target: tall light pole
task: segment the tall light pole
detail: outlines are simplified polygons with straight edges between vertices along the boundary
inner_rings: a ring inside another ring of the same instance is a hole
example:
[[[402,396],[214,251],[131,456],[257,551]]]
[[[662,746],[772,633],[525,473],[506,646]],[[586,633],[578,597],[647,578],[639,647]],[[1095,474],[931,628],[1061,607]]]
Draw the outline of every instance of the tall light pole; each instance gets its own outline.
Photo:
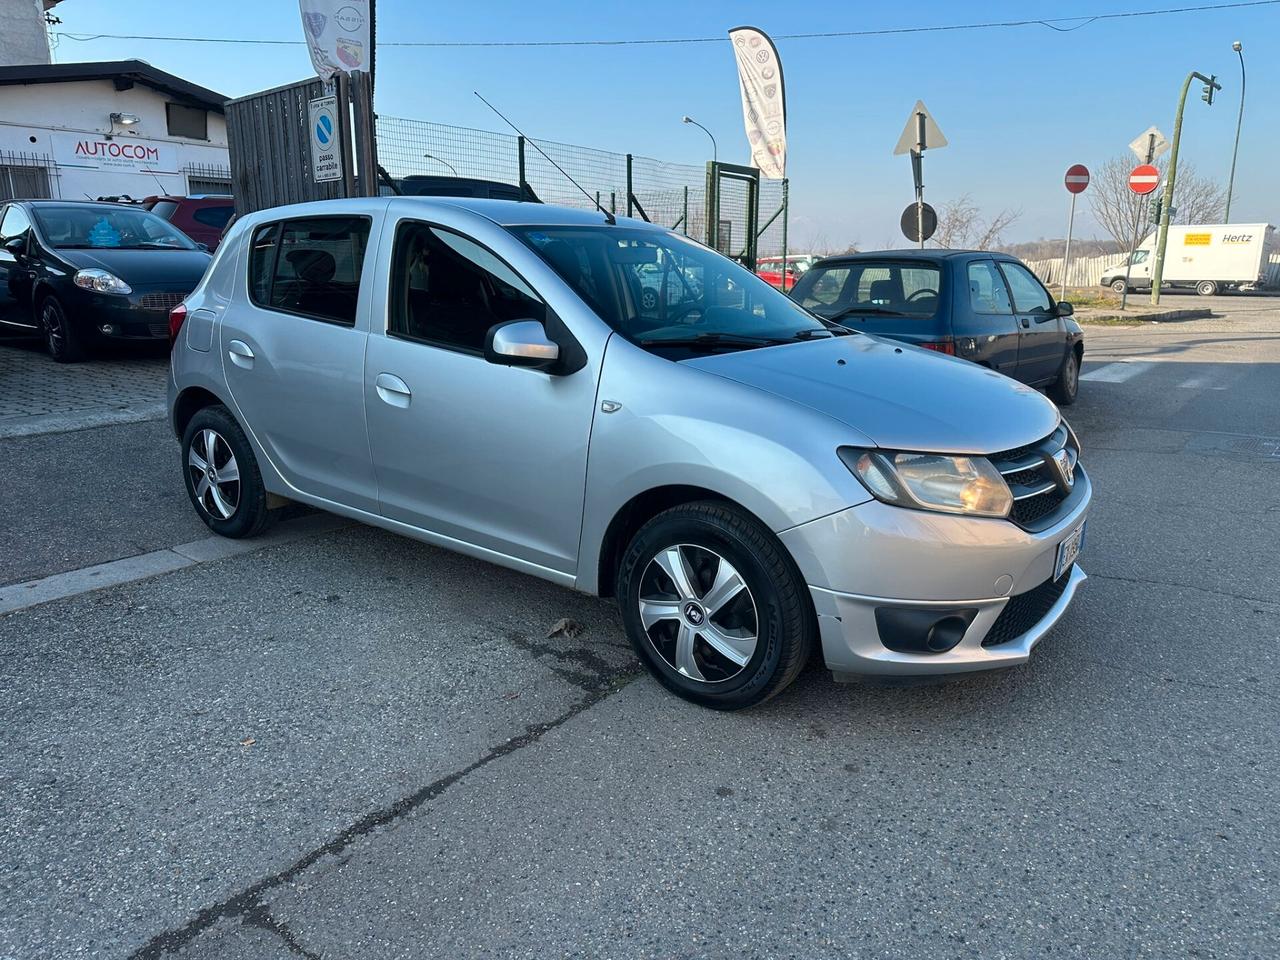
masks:
[[[692,124],[698,127],[704,131],[710,139],[713,147],[713,162],[718,162],[718,152],[716,142],[714,137],[708,129],[700,123],[688,115],[682,117],[682,122],[686,124]]]
[[[1216,76],[1206,76],[1193,70],[1187,76],[1182,87],[1176,114],[1168,170],[1164,185],[1158,230],[1158,235],[1152,273],[1151,305],[1159,305],[1168,231],[1174,194],[1183,115],[1187,95],[1192,79],[1198,79],[1204,82],[1202,100],[1211,106],[1215,91],[1220,90],[1222,86],[1216,82]]]
[[[442,164],[450,169],[454,176],[458,176],[458,172],[452,164],[445,160],[429,153],[424,153],[423,157],[426,159],[430,159]]]
[[[1242,45],[1241,41],[1235,41],[1232,46],[1233,50],[1239,55],[1241,74],[1241,92],[1234,146],[1226,202],[1224,221],[1230,224],[1230,214],[1238,150],[1242,122],[1245,93],[1245,68],[1242,51]]]

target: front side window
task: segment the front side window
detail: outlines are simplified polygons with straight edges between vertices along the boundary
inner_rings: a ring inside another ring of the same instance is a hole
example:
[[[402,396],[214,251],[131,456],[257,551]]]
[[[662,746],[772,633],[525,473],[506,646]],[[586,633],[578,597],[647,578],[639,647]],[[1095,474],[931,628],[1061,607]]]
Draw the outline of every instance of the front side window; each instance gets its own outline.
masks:
[[[1148,259],[1150,251],[1143,249],[1135,251],[1132,261],[1132,264],[1136,265],[1144,262]]]
[[[971,309],[977,314],[996,315],[1009,315],[1013,312],[1004,280],[993,262],[989,260],[973,261],[968,266],[967,271]]]
[[[1036,278],[1024,267],[1020,264],[1003,261],[1000,266],[1009,284],[1016,310],[1020,313],[1050,313],[1053,305],[1049,294]]]
[[[249,267],[249,287],[251,299],[261,307],[347,325],[354,325],[364,256],[370,225],[367,217],[317,217],[263,225],[252,236]]]
[[[648,349],[738,349],[831,334],[826,326],[761,278],[703,245],[674,232],[600,224],[583,226],[514,227],[510,230],[541,257],[611,328]]]
[[[481,353],[489,328],[504,321],[529,319],[545,321],[545,306],[531,287],[503,261],[486,248],[457,233],[422,222],[406,221],[397,230],[393,261],[389,333],[465,352]]]
[[[140,208],[120,205],[77,205],[41,204],[33,208],[34,216],[42,234],[53,247],[61,249],[117,248],[122,249],[195,250],[195,243],[162,218]]]
[[[820,316],[833,320],[852,315],[877,315],[923,319],[933,318],[938,308],[942,273],[936,264],[926,262],[859,260],[826,267],[818,266],[807,271],[796,285],[794,296]]]

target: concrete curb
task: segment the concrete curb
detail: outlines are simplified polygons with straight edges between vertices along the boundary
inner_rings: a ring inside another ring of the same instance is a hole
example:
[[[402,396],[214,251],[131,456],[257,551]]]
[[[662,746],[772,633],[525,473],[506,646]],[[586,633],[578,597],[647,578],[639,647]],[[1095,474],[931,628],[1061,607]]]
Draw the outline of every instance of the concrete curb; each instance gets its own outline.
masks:
[[[117,408],[89,410],[0,419],[0,440],[21,437],[77,431],[105,426],[134,423],[164,418],[167,410],[166,402],[160,401]]]
[[[1213,312],[1209,307],[1177,310],[1151,311],[1140,313],[1103,313],[1075,314],[1076,319],[1082,324],[1120,322],[1140,323],[1145,322],[1160,322],[1212,318]]]

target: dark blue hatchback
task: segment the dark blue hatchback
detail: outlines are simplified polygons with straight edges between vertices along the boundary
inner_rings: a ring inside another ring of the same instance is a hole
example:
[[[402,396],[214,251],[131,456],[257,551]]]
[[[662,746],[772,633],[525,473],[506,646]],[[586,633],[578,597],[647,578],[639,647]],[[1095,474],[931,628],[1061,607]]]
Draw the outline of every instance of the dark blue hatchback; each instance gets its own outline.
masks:
[[[1083,331],[1073,318],[1070,303],[1056,303],[1045,287],[1026,266],[1012,256],[982,251],[934,250],[904,250],[844,255],[820,260],[798,280],[790,295],[812,313],[861,332],[895,339],[969,360],[1033,386],[1044,388],[1059,405],[1068,405],[1076,399],[1083,348]]]

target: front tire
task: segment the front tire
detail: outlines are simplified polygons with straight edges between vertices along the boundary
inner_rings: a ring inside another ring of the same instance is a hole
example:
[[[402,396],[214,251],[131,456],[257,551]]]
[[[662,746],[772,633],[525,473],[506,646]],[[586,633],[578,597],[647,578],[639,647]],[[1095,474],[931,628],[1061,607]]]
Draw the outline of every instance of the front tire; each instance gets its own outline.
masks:
[[[799,674],[815,641],[816,625],[804,581],[789,554],[772,532],[738,507],[707,500],[678,506],[655,516],[636,533],[623,556],[617,580],[618,598],[626,630],[638,657],[665,687],[689,701],[720,710],[743,709],[763,702],[785,689]]]
[[[1078,394],[1080,355],[1075,348],[1069,350],[1060,369],[1058,377],[1048,390],[1050,397],[1060,406],[1070,406],[1075,402]]]
[[[71,325],[63,308],[57,299],[49,295],[42,302],[40,312],[40,327],[46,348],[53,360],[60,363],[75,363],[84,361],[88,356],[83,337]]]
[[[225,407],[211,406],[198,410],[185,429],[181,447],[183,473],[188,494],[202,521],[215,533],[233,539],[252,537],[262,533],[274,520],[275,512],[267,508],[267,494],[255,456],[244,432]]]
[[[1123,295],[1128,288],[1127,282],[1122,277],[1114,280],[1110,283],[1110,287],[1114,293]]]

